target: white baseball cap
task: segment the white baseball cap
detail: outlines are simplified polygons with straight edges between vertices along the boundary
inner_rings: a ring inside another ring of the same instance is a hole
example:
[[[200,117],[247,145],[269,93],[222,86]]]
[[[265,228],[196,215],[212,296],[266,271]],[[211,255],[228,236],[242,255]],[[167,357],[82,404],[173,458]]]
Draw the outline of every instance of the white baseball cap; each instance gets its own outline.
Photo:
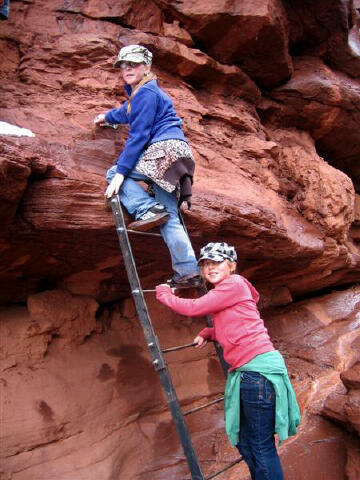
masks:
[[[151,65],[153,56],[151,52],[145,47],[141,45],[129,45],[122,48],[119,53],[117,59],[114,64],[114,67],[117,68],[119,67],[121,62],[125,61],[139,63],[143,63],[147,65]]]

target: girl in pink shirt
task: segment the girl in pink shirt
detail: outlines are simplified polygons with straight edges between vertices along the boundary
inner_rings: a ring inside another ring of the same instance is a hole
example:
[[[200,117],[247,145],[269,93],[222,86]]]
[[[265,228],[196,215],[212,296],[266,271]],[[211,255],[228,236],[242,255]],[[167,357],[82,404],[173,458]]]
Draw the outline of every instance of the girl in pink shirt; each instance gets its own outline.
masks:
[[[275,429],[281,439],[294,434],[299,421],[299,413],[294,394],[287,376],[286,368],[280,353],[275,350],[257,308],[259,294],[247,279],[235,273],[237,257],[235,249],[224,242],[210,243],[201,249],[199,261],[203,278],[215,287],[198,299],[186,299],[175,296],[172,289],[163,283],[156,288],[157,299],[177,313],[189,316],[197,316],[212,315],[213,327],[202,329],[194,340],[195,347],[203,347],[209,340],[218,342],[222,347],[225,361],[229,364],[229,370],[225,398],[226,428],[231,444],[236,446],[248,465],[253,480],[283,480],[283,474],[274,439]],[[288,415],[289,407],[294,407],[295,418]],[[275,411],[275,397],[278,404]]]

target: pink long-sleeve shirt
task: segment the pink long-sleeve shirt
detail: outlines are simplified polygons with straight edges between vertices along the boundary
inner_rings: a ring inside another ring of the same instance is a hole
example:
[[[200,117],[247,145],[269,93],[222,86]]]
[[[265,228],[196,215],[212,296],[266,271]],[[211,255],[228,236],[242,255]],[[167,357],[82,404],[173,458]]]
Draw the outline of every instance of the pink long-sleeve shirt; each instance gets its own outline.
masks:
[[[195,299],[185,299],[175,296],[167,286],[158,286],[156,290],[156,296],[159,301],[179,314],[197,317],[212,314],[213,328],[204,328],[198,335],[208,340],[217,341],[223,349],[224,359],[230,365],[229,372],[247,363],[257,355],[274,350],[274,347],[270,339],[266,328],[257,308],[257,303],[260,295],[247,279],[239,275],[231,275],[202,297]]]

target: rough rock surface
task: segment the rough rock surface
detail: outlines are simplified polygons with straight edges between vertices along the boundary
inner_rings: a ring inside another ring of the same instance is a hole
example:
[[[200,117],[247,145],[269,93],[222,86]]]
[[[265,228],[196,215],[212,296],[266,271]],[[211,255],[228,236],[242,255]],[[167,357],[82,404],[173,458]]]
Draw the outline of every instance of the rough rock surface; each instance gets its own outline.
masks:
[[[10,339],[3,347],[4,367],[2,374],[4,393],[3,442],[3,476],[17,480],[33,479],[64,480],[70,478],[116,478],[187,479],[187,468],[173,428],[155,371],[152,367],[131,300],[126,300],[118,307],[103,308],[95,320],[95,302],[89,297],[72,297],[68,292],[53,290],[30,296],[27,307],[9,307],[1,313],[3,335]],[[353,288],[281,308],[265,310],[264,317],[269,331],[286,360],[303,415],[300,433],[279,448],[286,477],[294,479],[315,478],[346,479],[346,468],[355,475],[360,442],[356,434],[359,430],[360,385],[358,367],[360,360],[359,349],[360,287]],[[180,401],[186,410],[218,397],[223,393],[224,381],[213,347],[209,345],[206,349],[171,353],[167,358]],[[188,418],[188,423],[204,471],[209,474],[237,458],[235,451],[229,448],[223,432],[223,408],[221,403]],[[203,319],[180,318],[152,300],[150,307],[160,342],[165,347],[189,343],[204,323]],[[247,468],[241,464],[225,477],[230,480],[248,478]]]
[[[187,480],[187,468],[136,318],[111,215],[103,209],[104,171],[113,164],[127,137],[127,127],[116,129],[93,128],[93,116],[121,103],[125,98],[119,75],[111,66],[120,46],[142,42],[154,52],[154,70],[162,87],[172,96],[197,161],[192,210],[182,212],[196,251],[208,240],[225,240],[236,246],[239,254],[239,271],[250,279],[262,293],[261,308],[273,339],[285,356],[304,416],[299,435],[279,448],[286,476],[295,480],[358,480],[360,476],[360,360],[359,356],[360,282],[360,0],[304,0],[200,1],[20,0],[11,2],[10,19],[0,23],[0,120],[32,130],[36,138],[0,137],[0,288],[1,418],[1,480],[113,480],[118,479]],[[199,352],[175,353],[168,359],[180,400],[189,408],[222,393],[224,380],[211,346]],[[203,469],[208,475],[236,457],[223,436],[222,404],[188,420]],[[133,238],[133,248],[143,286],[149,288],[170,276],[170,258],[161,240]],[[150,307],[163,346],[190,342],[204,321],[174,316],[150,299]],[[242,464],[223,475],[227,480],[248,479],[248,470]]]

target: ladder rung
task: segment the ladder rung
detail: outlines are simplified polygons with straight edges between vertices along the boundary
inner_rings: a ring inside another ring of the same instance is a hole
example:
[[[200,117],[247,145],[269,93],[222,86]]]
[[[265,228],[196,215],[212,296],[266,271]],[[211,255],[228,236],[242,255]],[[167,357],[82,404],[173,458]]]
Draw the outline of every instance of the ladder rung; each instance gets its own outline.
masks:
[[[179,286],[175,287],[170,287],[173,288],[176,290],[183,290],[192,288],[196,288],[198,287],[188,286]],[[155,292],[156,292],[156,289],[142,289],[142,292],[146,293]],[[134,291],[134,293],[139,293],[136,291]],[[161,282],[164,283],[166,282]]]
[[[185,416],[196,412],[200,410],[224,400],[224,396],[220,398],[219,398],[205,404],[198,407],[196,407],[188,411],[183,413],[184,415]]]
[[[207,479],[204,480],[210,480],[214,478],[220,474],[231,468],[242,461],[243,461],[243,458],[241,457],[234,462],[230,464],[224,468],[205,478]]]
[[[127,232],[134,234],[144,235],[153,236],[161,237],[161,234],[158,233],[144,232],[128,229],[127,228]]]
[[[197,345],[197,343],[190,343],[181,346],[173,347],[166,349],[162,350],[162,353],[167,353],[184,349]]]

